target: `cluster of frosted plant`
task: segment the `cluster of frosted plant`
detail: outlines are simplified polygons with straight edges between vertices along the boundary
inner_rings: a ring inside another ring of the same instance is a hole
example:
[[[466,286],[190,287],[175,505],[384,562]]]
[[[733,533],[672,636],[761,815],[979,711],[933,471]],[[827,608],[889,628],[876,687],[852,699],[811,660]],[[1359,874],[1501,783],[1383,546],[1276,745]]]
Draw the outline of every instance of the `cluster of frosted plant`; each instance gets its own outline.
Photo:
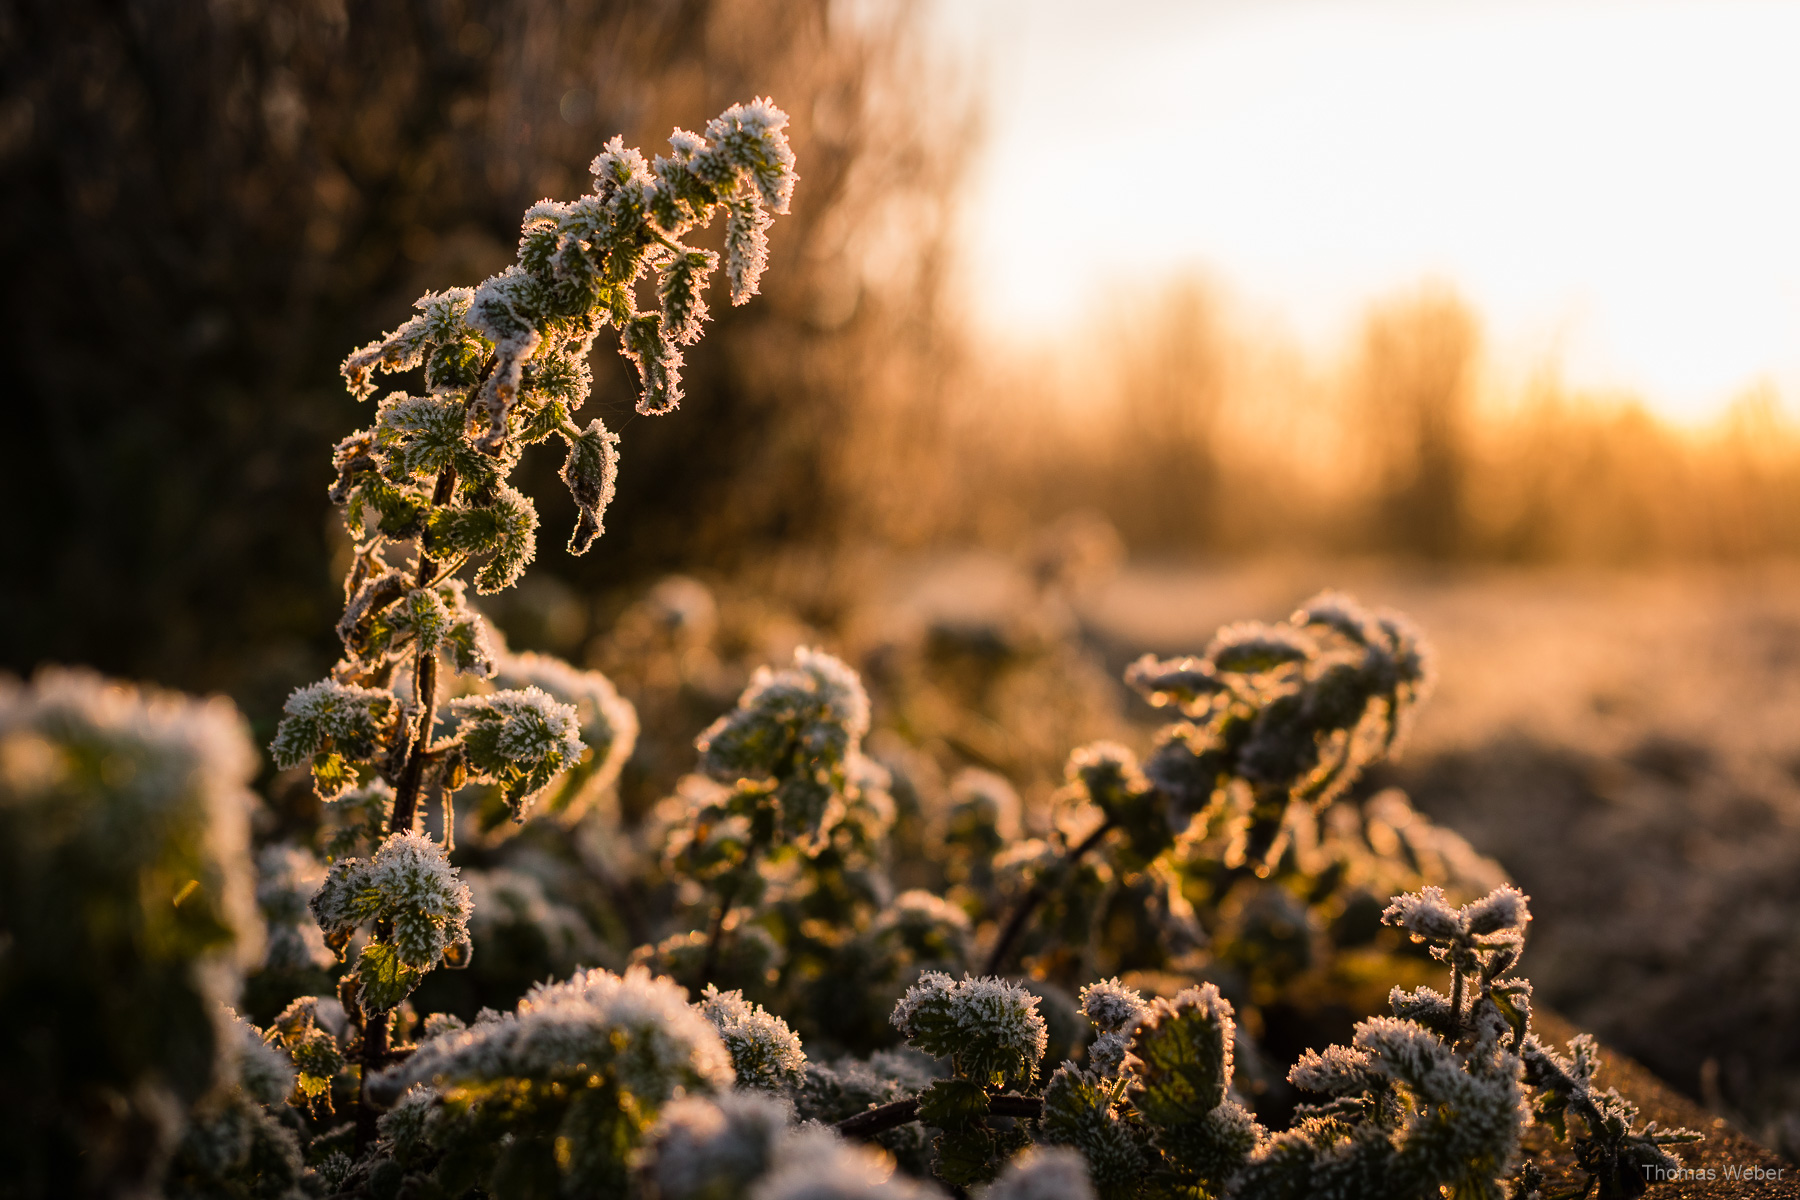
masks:
[[[1432,687],[1431,653],[1407,620],[1396,613],[1367,611],[1342,593],[1326,592],[1303,604],[1285,624],[1245,622],[1223,627],[1201,656],[1162,661],[1146,655],[1126,670],[1125,682],[1155,706],[1177,706],[1185,718],[1163,728],[1145,762],[1118,743],[1100,742],[1076,749],[1067,760],[1068,794],[1087,818],[1080,838],[1060,830],[1061,847],[1027,855],[1022,843],[1010,857],[1030,883],[991,948],[985,970],[1002,970],[1035,909],[1065,886],[1082,858],[1111,839],[1114,863],[1148,883],[1152,901],[1180,924],[1186,908],[1176,875],[1156,865],[1193,829],[1225,843],[1218,857],[1224,867],[1267,877],[1277,869],[1297,827],[1346,791],[1368,766],[1396,750],[1411,714]]]
[[[1126,682],[1154,705],[1178,707],[1186,719],[1163,730],[1143,772],[1161,802],[1156,807],[1177,832],[1214,803],[1228,805],[1239,837],[1230,857],[1262,868],[1281,851],[1290,804],[1321,805],[1342,794],[1364,768],[1395,748],[1413,711],[1432,686],[1431,655],[1419,634],[1398,613],[1365,610],[1347,596],[1329,591],[1304,604],[1283,624],[1240,623],[1223,628],[1200,657],[1162,661],[1146,656],[1127,670]],[[1159,840],[1142,825],[1153,819],[1128,786],[1103,810],[1145,844]]]
[[[417,1087],[403,1122],[414,1123],[403,1158],[424,1144],[436,1154],[416,1156],[433,1182],[452,1195],[474,1186],[492,1189],[514,1175],[553,1165],[565,1193],[620,1194],[628,1181],[625,1152],[639,1143],[663,1107],[682,1095],[727,1091],[737,1079],[731,1057],[713,1026],[675,983],[637,968],[620,975],[596,968],[561,983],[538,985],[519,1002],[516,1011],[460,1030],[452,1026],[423,1042],[407,1060],[373,1077],[370,1095],[391,1104]]]
[[[1603,1092],[1594,1086],[1593,1077],[1600,1065],[1597,1043],[1585,1033],[1570,1041],[1566,1058],[1543,1045],[1535,1036],[1526,1037],[1520,1051],[1524,1064],[1524,1079],[1537,1093],[1534,1109],[1538,1119],[1551,1126],[1560,1138],[1572,1139],[1577,1165],[1591,1177],[1601,1200],[1617,1200],[1641,1195],[1648,1179],[1680,1179],[1683,1165],[1665,1147],[1701,1141],[1703,1135],[1687,1129],[1660,1129],[1654,1120],[1640,1127],[1637,1108],[1611,1087]],[[1576,1118],[1582,1131],[1571,1137],[1567,1121]]]
[[[740,794],[769,809],[776,837],[812,846],[842,817],[844,793],[852,788],[852,771],[869,724],[869,700],[854,670],[831,655],[802,647],[795,652],[794,666],[777,672],[761,667],[733,711],[722,717],[699,738],[700,770],[718,782],[736,786]]]
[[[618,470],[618,438],[597,418],[580,425],[576,415],[592,389],[587,357],[598,333],[611,325],[642,383],[641,412],[666,413],[678,404],[682,348],[698,340],[707,314],[704,292],[720,256],[681,241],[689,232],[723,215],[726,271],[732,303],[743,304],[758,290],[772,214],[786,212],[796,178],[782,111],[761,99],[729,108],[699,135],[676,130],[669,155],[650,161],[615,138],[593,162],[594,192],[569,203],[542,200],[525,213],[516,263],[478,286],[425,294],[410,321],[345,358],[341,374],[358,400],[375,396],[377,374],[414,375],[414,382],[379,399],[372,424],[334,447],[331,494],[354,541],[338,633],[344,653],[327,678],[294,691],[270,749],[278,767],[309,769],[321,800],[355,799],[365,813],[380,808],[387,838],[368,858],[372,822],[357,816],[327,850],[336,862],[311,908],[334,948],[342,952],[359,929],[370,935],[358,958],[351,1016],[361,1027],[364,1068],[377,1068],[389,1053],[387,1016],[434,965],[468,963],[468,897],[443,858],[456,830],[453,795],[473,783],[517,822],[539,801],[555,816],[573,822],[612,784],[636,737],[636,717],[606,679],[533,656],[506,656],[469,598],[466,568],[477,594],[491,594],[514,584],[536,555],[537,510],[507,479],[528,446],[558,438],[566,451],[560,474],[579,510],[568,551],[583,554],[600,534]],[[442,802],[443,847],[418,834],[421,800],[429,794]],[[475,690],[440,709],[440,668],[465,676]],[[639,283],[653,279],[656,308],[639,309]],[[359,1137],[365,1145],[373,1133],[372,1113],[359,1113]]]
[[[737,905],[760,903],[767,881],[762,871],[771,855],[781,853],[819,859],[838,842],[881,838],[893,814],[877,798],[886,782],[880,768],[863,757],[859,748],[869,725],[869,701],[855,670],[826,652],[797,648],[793,666],[780,671],[760,668],[733,708],[705,730],[696,741],[703,784],[691,790],[669,833],[666,857],[672,872],[703,882],[714,895],[710,932],[675,938],[659,948],[661,962],[697,974],[697,986],[712,981],[731,926],[727,923]],[[736,931],[740,943],[748,931]]]

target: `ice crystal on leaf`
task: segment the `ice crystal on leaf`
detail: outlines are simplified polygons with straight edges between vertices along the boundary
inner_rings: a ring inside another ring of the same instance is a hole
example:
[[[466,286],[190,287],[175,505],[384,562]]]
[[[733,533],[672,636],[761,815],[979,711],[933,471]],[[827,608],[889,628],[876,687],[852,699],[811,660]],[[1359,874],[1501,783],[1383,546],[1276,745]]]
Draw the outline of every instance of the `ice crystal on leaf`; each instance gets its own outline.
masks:
[[[1022,987],[996,978],[966,978],[959,982],[940,972],[925,972],[896,1005],[890,1021],[913,1046],[932,1055],[952,1059],[957,1074],[987,1086],[1023,1086],[1032,1082],[1047,1045],[1047,1027],[1038,1007],[1040,1000]]]
[[[696,1007],[718,1032],[731,1056],[739,1087],[780,1094],[798,1088],[805,1080],[806,1058],[799,1039],[784,1020],[745,1000],[741,991],[721,992],[709,983]]]
[[[467,963],[471,947],[467,926],[472,907],[468,890],[438,844],[415,831],[391,834],[371,859],[344,858],[336,861],[309,905],[329,944],[342,951],[358,928],[378,924],[391,928],[391,936],[370,940],[359,956],[357,971],[364,1006],[381,1012],[393,1008],[412,990],[423,973],[442,961],[459,967]]]
[[[278,767],[310,766],[318,795],[330,801],[356,781],[350,763],[372,760],[392,733],[398,706],[395,695],[385,690],[348,684],[328,679],[295,690],[284,706],[284,716],[269,750]]]
[[[572,706],[577,717],[579,738],[588,751],[538,807],[565,824],[573,824],[613,787],[636,744],[639,729],[636,712],[604,675],[596,671],[576,669],[561,660],[530,652],[506,655],[501,661],[493,682],[503,688],[538,688],[559,703]]]
[[[458,722],[458,736],[470,778],[495,784],[516,820],[522,820],[533,802],[565,771],[576,765],[586,748],[581,738],[581,724],[574,705],[560,702],[538,686],[453,699],[449,709]]]

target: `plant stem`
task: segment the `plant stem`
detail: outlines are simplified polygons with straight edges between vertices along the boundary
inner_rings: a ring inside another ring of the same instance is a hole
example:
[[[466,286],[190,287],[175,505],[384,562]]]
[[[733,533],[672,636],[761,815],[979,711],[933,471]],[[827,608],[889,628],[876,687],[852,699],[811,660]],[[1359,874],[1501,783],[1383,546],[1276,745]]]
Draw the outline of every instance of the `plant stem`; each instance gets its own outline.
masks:
[[[724,924],[738,890],[741,876],[734,874],[729,885],[721,895],[711,928],[701,967],[700,976],[696,983],[696,991],[703,990],[707,983],[711,982],[717,963],[724,930]],[[751,864],[747,862],[744,869],[749,869]]]
[[[437,653],[421,649],[414,656],[414,678],[419,717],[402,771],[389,824],[389,835],[413,829],[437,706]],[[362,1068],[357,1111],[357,1144],[359,1155],[375,1139],[378,1110],[366,1095],[370,1076],[390,1059],[387,1011],[370,1012],[363,1008]],[[436,580],[437,564],[426,551],[421,534],[415,586],[424,588]],[[448,501],[458,478],[453,466],[441,469],[435,484],[432,503],[440,506]],[[391,922],[383,922],[377,927],[376,940],[387,941],[392,937]]]
[[[917,1098],[897,1101],[862,1112],[836,1123],[833,1128],[841,1136],[866,1140],[886,1131],[908,1124],[918,1119],[919,1102]],[[1005,1095],[990,1098],[989,1115],[1022,1119],[1037,1119],[1042,1113],[1042,1099],[1037,1097]]]
[[[1450,1002],[1458,1038],[1460,1039],[1463,1025],[1462,1010],[1463,976],[1460,969],[1453,960],[1451,964],[1452,974],[1452,994]]]
[[[1115,827],[1112,819],[1108,818],[1071,851],[1056,868],[1039,879],[1014,908],[988,956],[981,974],[985,976],[998,975],[1016,941],[1023,931],[1029,918],[1049,895],[1049,881],[1059,882],[1064,874],[1073,867]]]
[[[389,829],[390,834],[412,829],[423,778],[423,770],[436,718],[437,692],[437,655],[421,648],[415,655],[414,666],[415,694],[420,713],[417,731],[413,738],[396,792],[396,798]],[[438,474],[431,503],[437,507],[448,502],[458,475],[453,467],[446,466]],[[435,581],[437,564],[427,552],[421,535],[415,586],[424,587]]]

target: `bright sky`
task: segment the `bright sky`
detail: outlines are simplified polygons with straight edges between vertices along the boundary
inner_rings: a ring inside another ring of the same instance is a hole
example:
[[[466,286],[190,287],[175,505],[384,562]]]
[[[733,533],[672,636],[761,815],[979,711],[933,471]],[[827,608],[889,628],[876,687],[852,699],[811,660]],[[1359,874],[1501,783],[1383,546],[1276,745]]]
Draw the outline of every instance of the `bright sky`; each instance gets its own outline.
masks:
[[[1367,303],[1433,278],[1454,284],[1485,316],[1494,357],[1527,368],[1555,357],[1575,384],[1633,389],[1670,417],[1698,421],[1760,381],[1776,383],[1792,409],[1800,404],[1800,4],[1733,0],[1107,0],[936,0],[944,37],[975,54],[987,81],[987,145],[974,170],[966,266],[978,317],[1007,332],[1037,332],[1080,317],[1097,282],[1131,284],[1196,266],[1256,311],[1270,314],[1317,350],[1341,346]]]

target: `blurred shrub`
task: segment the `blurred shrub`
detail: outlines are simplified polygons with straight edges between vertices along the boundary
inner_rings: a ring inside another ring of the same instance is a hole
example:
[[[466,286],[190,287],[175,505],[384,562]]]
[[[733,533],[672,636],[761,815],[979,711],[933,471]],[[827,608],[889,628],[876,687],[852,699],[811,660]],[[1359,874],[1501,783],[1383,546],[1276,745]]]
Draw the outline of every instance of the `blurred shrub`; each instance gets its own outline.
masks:
[[[260,957],[262,933],[253,891],[247,782],[256,758],[230,705],[133,690],[84,673],[45,672],[29,687],[0,682],[0,1152],[8,1195],[136,1194],[155,1183],[174,1150],[189,1106],[237,1079],[238,1033],[225,1004],[236,1000],[242,970]]]

